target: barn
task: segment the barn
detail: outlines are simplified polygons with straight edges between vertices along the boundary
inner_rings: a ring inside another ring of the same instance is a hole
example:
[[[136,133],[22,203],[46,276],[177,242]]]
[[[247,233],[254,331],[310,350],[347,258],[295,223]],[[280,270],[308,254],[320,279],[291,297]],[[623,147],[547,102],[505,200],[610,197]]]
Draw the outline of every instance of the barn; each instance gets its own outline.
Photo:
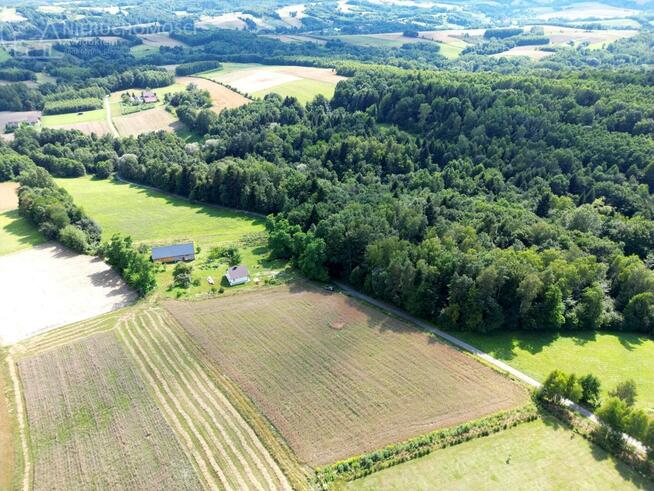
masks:
[[[155,247],[152,250],[152,261],[157,262],[170,263],[182,261],[191,261],[195,259],[195,249],[193,241],[188,243],[176,244],[167,246]]]

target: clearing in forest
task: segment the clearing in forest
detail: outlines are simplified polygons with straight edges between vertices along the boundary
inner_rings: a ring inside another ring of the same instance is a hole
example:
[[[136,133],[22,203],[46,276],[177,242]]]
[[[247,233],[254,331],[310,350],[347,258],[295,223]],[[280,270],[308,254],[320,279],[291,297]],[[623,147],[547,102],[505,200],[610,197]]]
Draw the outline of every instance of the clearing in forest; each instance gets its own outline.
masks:
[[[424,457],[400,464],[348,483],[345,489],[378,491],[404,489],[432,489],[437,482],[439,489],[482,489],[486,490],[543,489],[620,489],[625,490],[650,489],[652,484],[623,463],[613,458],[607,453],[561,425],[551,417],[520,425],[490,436],[473,440],[451,447],[438,450]]]
[[[220,82],[235,88],[242,93],[249,94],[260,97],[272,92],[279,93],[283,96],[292,96],[305,101],[313,99],[316,95],[321,94],[327,97],[332,97],[336,83],[346,78],[336,74],[334,69],[296,66],[277,66],[225,63],[222,69],[212,71],[199,74],[199,76]]]
[[[200,302],[167,302],[165,306],[222,371],[237,382],[281,433],[302,461],[314,465],[325,464],[431,431],[525,403],[528,395],[521,386],[435,338],[381,312],[338,293],[329,293],[304,283]]]
[[[42,127],[47,128],[73,130],[78,130],[88,135],[95,134],[99,136],[112,133],[107,121],[105,108],[89,111],[52,115],[44,115],[42,118]]]
[[[214,112],[218,113],[225,109],[229,109],[241,106],[250,102],[250,100],[238,93],[220,84],[205,78],[195,77],[177,77],[176,82],[185,86],[192,84],[196,85],[200,89],[208,91],[210,95],[213,104],[211,108]]]

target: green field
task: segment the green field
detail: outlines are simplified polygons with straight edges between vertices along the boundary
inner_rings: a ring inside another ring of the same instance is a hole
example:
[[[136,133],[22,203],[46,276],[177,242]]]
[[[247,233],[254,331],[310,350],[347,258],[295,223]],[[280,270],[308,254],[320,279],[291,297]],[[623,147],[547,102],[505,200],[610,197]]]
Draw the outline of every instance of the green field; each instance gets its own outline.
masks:
[[[7,51],[2,48],[0,48],[0,63],[4,62],[10,59],[11,57]]]
[[[300,103],[305,104],[313,100],[317,95],[321,94],[327,98],[331,99],[335,91],[336,86],[332,83],[307,79],[290,82],[254,93],[253,96],[258,97],[263,97],[270,93],[276,93],[283,97],[296,97]]]
[[[399,36],[396,38],[382,38],[366,35],[342,35],[336,37],[339,41],[357,46],[363,46],[387,48],[394,48],[399,47],[410,42],[415,42],[414,38],[407,38]]]
[[[453,59],[458,57],[466,46],[466,43],[462,42],[460,46],[456,44],[452,43],[436,42],[440,47],[440,54],[449,59]]]
[[[188,290],[191,294],[207,292],[211,289],[206,280],[207,276],[212,276],[218,286],[227,266],[223,264],[200,269],[211,247],[237,244],[242,257],[242,263],[248,266],[252,277],[259,276],[262,280],[284,268],[286,263],[278,261],[269,261],[265,238],[264,219],[225,209],[191,203],[185,199],[114,180],[98,180],[85,177],[73,179],[56,179],[57,183],[70,192],[77,203],[95,220],[103,227],[103,238],[110,238],[113,233],[120,233],[132,236],[135,242],[150,245],[160,245],[192,240],[202,249],[194,264],[194,277],[201,279],[201,284]],[[160,289],[166,289],[172,280],[172,266],[168,266],[158,276]],[[174,295],[176,291],[170,290],[167,294]]]
[[[39,244],[45,242],[45,238],[39,233],[35,226],[31,224],[28,220],[20,216],[18,210],[11,210],[0,212],[0,255],[4,255],[19,251]]]
[[[347,489],[358,490],[397,490],[402,489],[423,490],[432,489],[517,490],[543,490],[652,489],[652,483],[642,478],[624,464],[615,460],[604,451],[563,427],[554,420],[548,418],[521,425],[490,436],[436,451],[429,455],[373,474],[347,484]]]
[[[77,112],[53,115],[44,115],[42,118],[42,123],[44,127],[48,127],[73,124],[78,123],[83,123],[101,121],[106,121],[106,114],[104,108],[95,110],[82,112],[82,114],[78,114]]]
[[[159,53],[159,47],[142,44],[140,45],[134,46],[130,49],[130,53],[136,58],[143,58],[151,54]]]
[[[220,69],[212,70],[195,74],[196,75],[204,78],[211,79],[234,72],[252,68],[259,68],[265,66],[265,65],[254,63],[237,63],[225,62]]]
[[[485,335],[468,333],[452,333],[482,350],[541,381],[553,370],[558,368],[567,372],[574,372],[580,375],[591,372],[600,378],[605,393],[622,380],[632,378],[636,381],[639,394],[637,404],[653,413],[654,411],[654,340],[645,336],[626,333],[615,334],[603,333],[578,333],[558,336],[548,332],[525,333],[521,332]]]

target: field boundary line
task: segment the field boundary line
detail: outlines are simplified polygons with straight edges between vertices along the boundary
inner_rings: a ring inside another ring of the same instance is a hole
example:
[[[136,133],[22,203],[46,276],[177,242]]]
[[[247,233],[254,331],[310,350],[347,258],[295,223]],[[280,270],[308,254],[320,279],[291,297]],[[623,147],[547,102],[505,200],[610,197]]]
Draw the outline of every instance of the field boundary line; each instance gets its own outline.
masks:
[[[167,417],[168,423],[171,427],[176,435],[183,437],[185,446],[193,457],[202,475],[202,477],[210,489],[215,490],[221,489],[217,484],[202,455],[199,453],[188,432],[183,426],[181,422],[168,402],[159,385],[145,365],[145,363],[136,353],[136,349],[132,344],[135,340],[129,340],[133,337],[129,331],[129,326],[125,323],[124,327],[116,331],[131,355],[148,381],[151,390],[155,392],[159,405]],[[178,403],[176,404],[179,411],[182,411]]]
[[[109,95],[105,95],[103,102],[105,110],[106,121],[109,127],[113,137],[117,138],[121,136],[118,131],[113,122],[111,114],[110,98]]]
[[[182,406],[178,398],[174,396],[174,392],[171,389],[166,377],[164,377],[146,350],[143,346],[145,342],[132,331],[128,326],[125,330],[126,334],[131,338],[136,348],[142,354],[143,358],[163,387],[165,391],[169,396],[195,436],[204,452],[209,463],[225,489],[232,489],[229,481],[216,461],[209,445],[199,428],[195,425],[193,419]],[[138,324],[136,322],[132,325],[138,330]],[[153,377],[155,384],[157,382]]]
[[[224,406],[225,410],[233,419],[233,426],[238,438],[244,441],[251,440],[255,448],[260,452],[264,462],[257,455],[252,455],[252,459],[256,466],[270,482],[275,482],[264,463],[268,465],[282,485],[286,485],[286,489],[291,489],[286,477],[281,471],[278,465],[245,420],[222,392],[219,386],[207,375],[200,360],[192,366],[189,362],[184,362],[183,359],[191,359],[195,356],[187,349],[183,342],[170,326],[171,321],[166,311],[153,312],[164,322],[165,326],[156,327],[162,335],[163,339],[173,352],[175,357],[183,364],[188,367],[189,374],[204,393],[212,388],[215,390],[215,398],[209,398],[210,394],[206,393],[205,397],[213,401],[213,405],[220,411],[220,406]],[[177,346],[178,351],[174,350]]]
[[[151,186],[128,180],[122,177],[116,172],[113,177],[114,179],[123,183],[150,190],[161,194],[167,196],[182,200],[192,204],[204,206],[222,210],[234,212],[258,218],[266,219],[267,217],[265,214],[234,208],[227,207],[211,203],[195,200],[179,195]]]
[[[441,330],[427,322],[385,302],[373,298],[340,281],[333,281],[343,292],[349,295],[379,308],[412,324],[447,341],[451,344],[477,357],[511,375],[535,389],[542,388],[542,384],[526,374],[495,358],[489,354],[460,339]],[[570,400],[564,398],[561,403],[566,407],[577,412],[592,422],[599,425],[604,424],[594,413]],[[646,448],[641,442],[622,432],[622,439],[641,454],[646,454]]]
[[[16,369],[16,363],[10,350],[7,359],[9,366],[10,375],[14,389],[14,395],[17,419],[23,457],[23,482],[22,487],[23,491],[30,491],[31,469],[31,459],[26,431],[27,426],[25,408],[20,378]]]
[[[171,321],[170,327],[189,351],[200,361],[210,379],[220,388],[221,392],[237,413],[242,417],[246,424],[252,431],[254,436],[261,444],[276,464],[282,474],[293,489],[307,489],[307,483],[311,473],[306,466],[302,465],[280,432],[261,411],[258,407],[243,391],[240,386],[219,370],[208,360],[208,356],[204,349],[195,343],[184,328],[170,311],[164,305],[163,309]]]
[[[198,385],[196,380],[184,371],[191,370],[186,363],[180,361],[177,354],[170,355],[174,350],[167,340],[163,343],[153,335],[153,331],[162,334],[161,328],[157,327],[156,323],[146,312],[146,316],[153,326],[148,326],[144,323],[145,331],[142,337],[143,341],[159,353],[159,357],[166,366],[166,370],[170,372],[181,392],[184,392],[184,397],[192,407],[196,402],[204,412],[202,414],[195,406],[193,409],[202,425],[210,436],[209,438],[216,448],[223,451],[223,458],[227,463],[227,467],[236,478],[242,489],[248,486],[233,462],[232,456],[244,466],[244,473],[256,489],[264,490],[254,475],[249,464],[230,438],[224,424],[220,423],[213,412],[211,406],[220,412],[216,405],[212,403],[210,395],[193,386],[193,381]]]

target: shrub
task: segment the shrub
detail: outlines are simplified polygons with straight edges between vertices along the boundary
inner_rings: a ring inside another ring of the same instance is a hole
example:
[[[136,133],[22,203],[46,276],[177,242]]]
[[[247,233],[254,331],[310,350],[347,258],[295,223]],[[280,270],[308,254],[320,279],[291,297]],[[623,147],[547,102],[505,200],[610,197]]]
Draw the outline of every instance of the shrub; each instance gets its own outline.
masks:
[[[191,265],[183,262],[176,263],[173,273],[173,277],[175,286],[182,288],[189,288],[191,285],[193,280],[192,277],[192,269],[193,269]]]
[[[86,234],[79,228],[73,225],[67,225],[59,231],[59,241],[64,245],[75,251],[83,254],[89,252],[89,246]]]

